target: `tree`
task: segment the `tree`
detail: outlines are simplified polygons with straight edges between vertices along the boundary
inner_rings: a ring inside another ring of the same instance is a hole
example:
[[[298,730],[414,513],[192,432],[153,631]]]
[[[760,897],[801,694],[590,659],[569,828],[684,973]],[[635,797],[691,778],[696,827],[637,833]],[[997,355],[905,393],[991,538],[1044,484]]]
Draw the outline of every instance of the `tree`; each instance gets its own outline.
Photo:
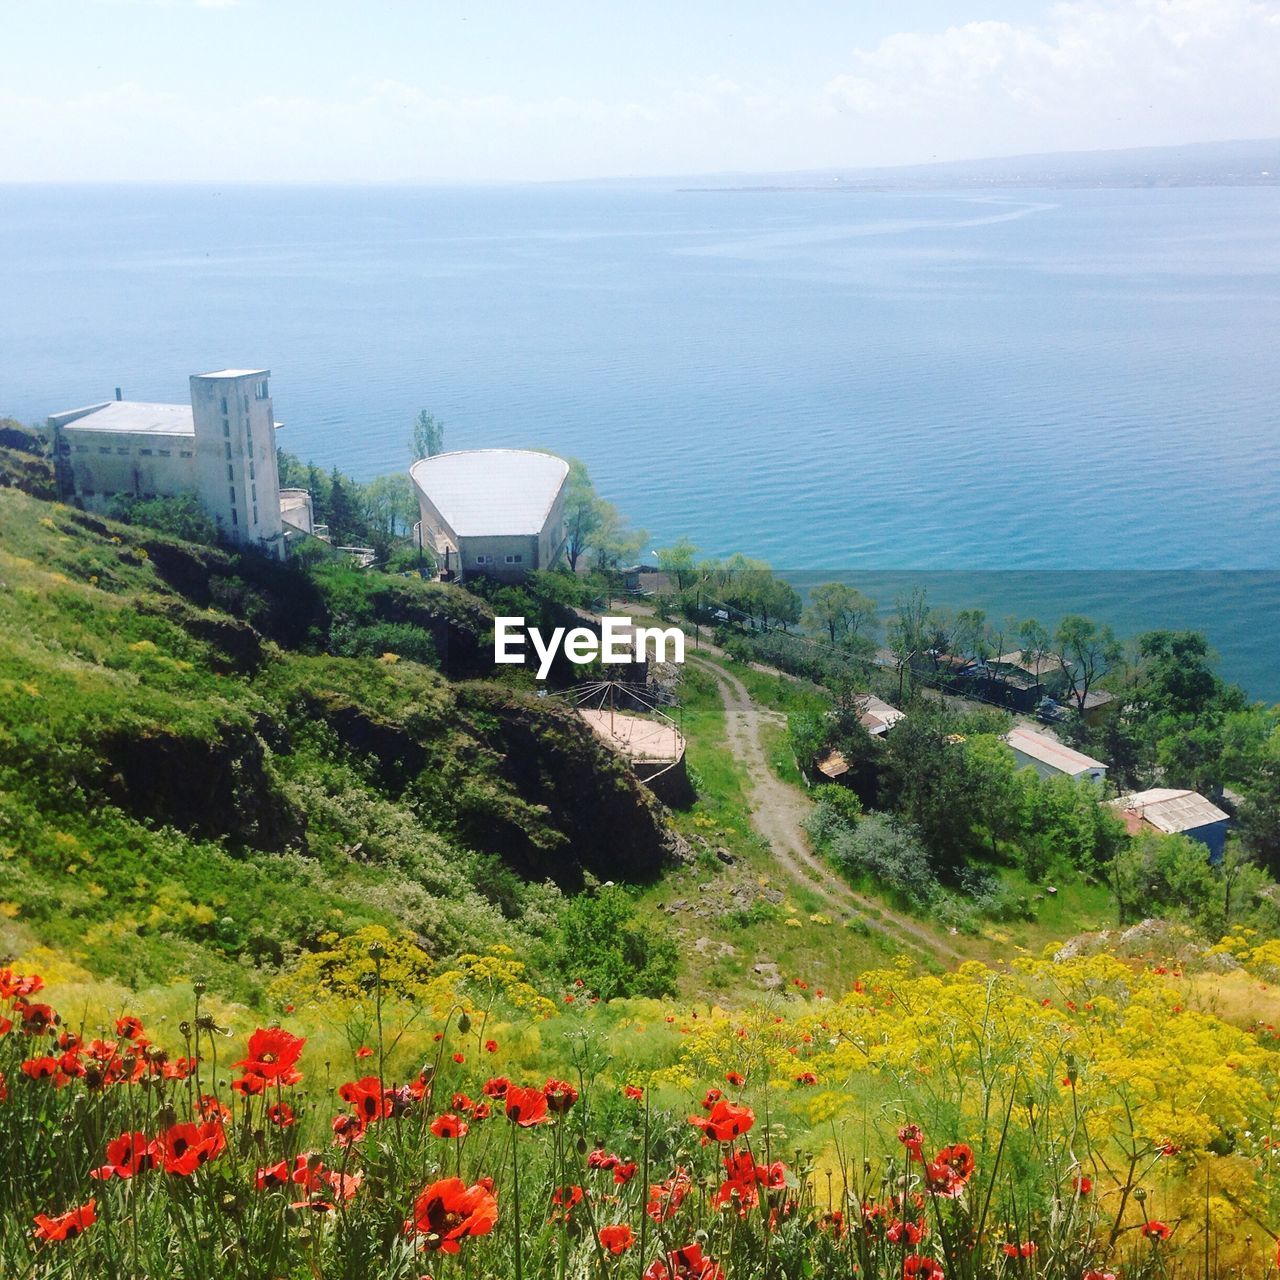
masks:
[[[927,629],[930,612],[926,589],[917,586],[908,595],[897,597],[895,609],[887,627],[887,640],[894,657],[898,673],[898,700],[902,701],[904,672],[914,671],[914,662],[923,653],[927,643]]]
[[[360,531],[360,521],[355,501],[348,487],[348,483],[335,466],[329,478],[329,491],[327,517],[331,543],[336,546],[348,544]]]
[[[695,573],[694,557],[697,549],[694,543],[686,537],[682,537],[670,547],[658,549],[657,556],[659,567],[666,576],[675,580],[677,591],[683,592],[693,580]]]
[[[674,994],[679,962],[678,947],[668,934],[640,920],[630,895],[619,886],[606,886],[594,893],[585,892],[569,900],[561,912],[555,948],[557,966],[568,981],[580,980],[603,1000],[631,996],[665,997]]]
[[[359,494],[364,522],[368,528],[388,540],[407,535],[419,517],[418,503],[408,473],[399,472],[377,477],[366,485],[360,487]]]
[[[414,426],[411,447],[413,458],[418,459],[434,456],[443,451],[444,435],[444,424],[424,408],[420,411]]]
[[[855,588],[840,582],[819,584],[810,591],[808,606],[803,615],[804,625],[812,631],[826,634],[828,641],[833,645],[863,653],[874,645],[874,631],[876,623],[876,603]]]
[[[645,530],[631,528],[626,518],[614,504],[602,499],[595,499],[597,523],[589,542],[594,570],[609,575],[637,557],[649,538]]]
[[[1185,836],[1144,832],[1134,836],[1112,861],[1112,883],[1121,923],[1129,923],[1149,916],[1162,914],[1182,917],[1215,934],[1221,922],[1221,900],[1205,846]]]
[[[576,572],[578,561],[590,545],[602,522],[601,501],[596,494],[585,465],[579,459],[568,459],[569,473],[567,481],[565,508],[566,554],[570,570]]]
[[[1069,615],[1062,619],[1054,638],[1059,651],[1059,662],[1072,696],[1076,701],[1079,712],[1083,714],[1088,693],[1092,687],[1122,659],[1122,648],[1109,625],[1099,625],[1083,615]]]

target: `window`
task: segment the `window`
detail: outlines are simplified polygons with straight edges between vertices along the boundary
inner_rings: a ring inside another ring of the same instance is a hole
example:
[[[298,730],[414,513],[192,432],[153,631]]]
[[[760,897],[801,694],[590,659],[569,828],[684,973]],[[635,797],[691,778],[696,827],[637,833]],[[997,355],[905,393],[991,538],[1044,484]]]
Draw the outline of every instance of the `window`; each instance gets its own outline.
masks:
[[[522,562],[523,557],[519,554],[507,554],[504,558],[506,564],[518,564]]]
[[[258,509],[254,504],[253,511],[253,521],[255,524],[259,522]]]
[[[128,456],[130,452],[129,448],[125,447],[116,447],[116,454],[122,456]]]
[[[152,456],[153,450],[150,448],[140,448],[139,451],[140,456]]]
[[[492,556],[487,554],[477,554],[475,558],[475,563],[479,565],[486,565],[492,563]]]
[[[182,458],[190,458],[193,456],[193,452],[190,450],[180,450],[179,456]]]
[[[234,508],[236,500],[236,493],[234,487],[229,487],[230,504]],[[234,516],[234,510],[233,511]]]
[[[75,447],[76,452],[81,453],[87,453],[89,450],[87,445],[81,444],[77,444]]]
[[[229,440],[225,445],[225,456],[228,461],[230,461],[232,457],[232,449]]]
[[[105,455],[109,455],[112,453],[112,449],[108,446],[99,446],[98,450],[100,454]]]
[[[221,412],[224,416],[228,415],[228,401],[226,397],[222,397],[220,402]]]
[[[255,466],[253,460],[250,458],[249,465],[249,477],[252,481],[256,478],[255,473]]]
[[[260,400],[264,400],[268,398],[268,383],[265,379],[254,384],[254,390],[256,399]]]
[[[230,436],[230,427],[229,422],[224,418],[223,425],[223,429],[224,437],[229,438]]]
[[[251,486],[251,497],[252,501],[256,503],[257,499],[256,488],[256,484]]]
[[[231,511],[231,521],[233,526],[238,526],[238,518],[237,513],[234,506]]]
[[[157,452],[158,456],[167,458],[171,456],[171,449],[158,449]]]
[[[228,481],[234,481],[234,471],[232,465],[228,463],[227,469],[227,473]]]

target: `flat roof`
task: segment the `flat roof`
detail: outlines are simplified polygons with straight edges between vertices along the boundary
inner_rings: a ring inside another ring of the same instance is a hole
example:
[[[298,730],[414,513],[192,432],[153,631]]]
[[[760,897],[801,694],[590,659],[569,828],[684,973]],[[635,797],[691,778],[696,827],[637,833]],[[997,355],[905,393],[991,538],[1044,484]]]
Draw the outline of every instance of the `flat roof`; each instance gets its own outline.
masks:
[[[236,378],[248,376],[256,376],[265,377],[270,375],[269,369],[223,369],[207,373],[192,375],[194,377],[204,379]]]
[[[1154,788],[1121,797],[1108,803],[1127,816],[1132,815],[1167,834],[1181,833],[1219,822],[1229,820],[1229,815],[1200,794],[1186,789]]]
[[[111,432],[148,433],[180,436],[195,436],[192,406],[113,400],[65,423],[65,429]],[[67,414],[58,414],[54,418],[65,418]]]
[[[536,535],[540,533],[569,473],[568,463],[559,457],[534,451],[510,449],[483,449],[444,453],[416,461],[410,468],[411,478],[458,538],[471,537]]]
[[[1107,768],[1105,762],[1094,759],[1063,744],[1056,739],[1023,726],[1016,726],[1005,735],[1005,740],[1014,750],[1070,775],[1075,775],[1083,772]]]

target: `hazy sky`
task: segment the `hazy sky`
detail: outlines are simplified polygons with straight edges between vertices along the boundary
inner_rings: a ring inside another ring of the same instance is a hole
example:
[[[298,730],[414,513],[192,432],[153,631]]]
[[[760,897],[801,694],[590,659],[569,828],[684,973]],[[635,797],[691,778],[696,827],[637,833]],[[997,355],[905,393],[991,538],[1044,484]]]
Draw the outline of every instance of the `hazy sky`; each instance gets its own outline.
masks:
[[[857,166],[1069,149],[1090,149],[1280,134],[1280,0],[845,0],[363,0],[0,0],[0,180],[86,179],[303,180],[526,179]]]

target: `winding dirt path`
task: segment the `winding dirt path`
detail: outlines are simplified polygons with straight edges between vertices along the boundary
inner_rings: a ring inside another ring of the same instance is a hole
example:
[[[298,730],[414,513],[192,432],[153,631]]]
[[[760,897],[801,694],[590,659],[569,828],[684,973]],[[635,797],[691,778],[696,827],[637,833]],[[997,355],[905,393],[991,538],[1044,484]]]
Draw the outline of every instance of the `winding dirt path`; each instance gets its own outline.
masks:
[[[795,879],[808,887],[839,913],[855,912],[869,927],[886,935],[899,945],[952,963],[965,959],[948,941],[945,936],[859,893],[838,879],[811,850],[802,824],[814,806],[805,794],[778,778],[770,766],[760,737],[764,722],[786,723],[781,713],[760,707],[737,677],[695,656],[693,662],[716,680],[725,709],[727,744],[745,769],[751,790],[752,822],[759,834],[767,841],[778,864]]]

